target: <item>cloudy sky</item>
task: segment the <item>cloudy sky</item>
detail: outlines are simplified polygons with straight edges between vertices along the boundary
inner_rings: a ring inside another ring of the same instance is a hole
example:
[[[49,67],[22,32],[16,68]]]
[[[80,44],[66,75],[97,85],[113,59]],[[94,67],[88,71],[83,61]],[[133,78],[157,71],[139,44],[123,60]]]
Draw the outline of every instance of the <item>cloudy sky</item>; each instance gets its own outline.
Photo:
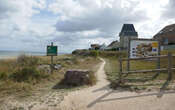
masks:
[[[0,0],[0,50],[6,50],[29,51],[45,51],[46,46],[52,41],[57,45],[60,52],[70,52],[75,49],[88,48],[91,43],[104,43],[108,44],[114,40],[118,40],[119,39],[118,35],[124,23],[133,23],[140,38],[150,38],[166,25],[175,23],[175,16],[174,12],[175,8],[175,0]]]

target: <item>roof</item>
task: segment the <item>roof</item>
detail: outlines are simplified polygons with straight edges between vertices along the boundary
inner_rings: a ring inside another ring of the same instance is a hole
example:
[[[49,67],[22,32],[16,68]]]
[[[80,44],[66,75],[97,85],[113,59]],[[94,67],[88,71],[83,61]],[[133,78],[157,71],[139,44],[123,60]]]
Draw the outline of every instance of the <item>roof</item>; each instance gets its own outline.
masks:
[[[116,41],[114,41],[106,47],[108,48],[106,49],[119,48],[120,46],[120,42]]]
[[[136,32],[133,24],[124,24],[120,33],[119,36],[138,36],[138,33]]]
[[[91,47],[96,46],[94,47],[99,46],[101,45],[98,44],[91,44]]]
[[[168,43],[175,43],[175,24],[170,24],[172,25],[169,25],[165,27],[156,34],[153,38],[156,39],[164,39],[162,40],[167,39],[168,39]]]

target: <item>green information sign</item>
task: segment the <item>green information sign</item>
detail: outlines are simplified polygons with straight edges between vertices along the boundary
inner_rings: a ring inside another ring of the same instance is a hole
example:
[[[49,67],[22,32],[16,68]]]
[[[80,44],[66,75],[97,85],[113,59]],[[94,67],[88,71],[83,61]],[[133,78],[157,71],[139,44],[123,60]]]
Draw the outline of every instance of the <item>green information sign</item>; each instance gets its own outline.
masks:
[[[47,46],[47,56],[57,56],[57,46]]]

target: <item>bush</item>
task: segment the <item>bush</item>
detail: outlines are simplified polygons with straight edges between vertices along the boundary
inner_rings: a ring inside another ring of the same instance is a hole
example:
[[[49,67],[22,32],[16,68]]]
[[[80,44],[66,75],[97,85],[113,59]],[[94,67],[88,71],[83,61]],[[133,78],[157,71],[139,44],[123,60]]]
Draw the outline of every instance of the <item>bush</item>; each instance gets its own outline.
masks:
[[[93,51],[90,51],[90,56],[96,57],[96,58],[99,56],[99,52],[95,50],[91,50]]]
[[[36,66],[39,62],[39,58],[31,56],[21,55],[17,58],[17,64],[20,66]]]
[[[74,64],[79,64],[79,61],[77,57],[74,57],[71,59]]]
[[[116,57],[117,58],[121,56],[122,57],[126,57],[127,56],[127,52],[125,51],[99,51],[99,56],[104,57]]]
[[[45,78],[49,75],[47,74],[41,70],[38,69],[39,62],[39,58],[31,56],[21,55],[17,58],[17,59],[15,63],[16,64],[14,68],[13,67],[13,71],[9,72],[12,74],[8,75],[10,76],[8,77],[14,81],[19,82],[32,82],[32,81],[34,82],[38,80],[38,79]],[[4,77],[3,75],[2,77]]]
[[[121,56],[122,57],[126,57],[127,56],[127,52],[125,51],[107,51],[93,50],[76,50],[72,52],[73,55],[86,56],[99,57],[97,56],[104,57],[116,57],[117,58]]]
[[[0,80],[6,80],[8,77],[7,73],[3,72],[1,73],[0,74]]]
[[[20,82],[31,81],[35,79],[38,79],[42,76],[36,68],[32,67],[25,67],[21,69],[19,69],[15,72],[13,74],[12,73],[10,77],[15,81]]]

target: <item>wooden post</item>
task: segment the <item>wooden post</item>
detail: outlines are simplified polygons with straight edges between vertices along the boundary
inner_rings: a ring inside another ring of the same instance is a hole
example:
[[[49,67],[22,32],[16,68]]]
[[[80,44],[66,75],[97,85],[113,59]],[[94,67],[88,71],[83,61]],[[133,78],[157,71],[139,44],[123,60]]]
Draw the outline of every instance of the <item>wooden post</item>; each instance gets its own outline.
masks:
[[[158,57],[157,62],[157,69],[160,69],[160,57]],[[160,45],[160,40],[158,43],[158,56],[160,56],[160,48],[161,50]],[[158,74],[160,73],[159,71]]]
[[[161,50],[160,45],[160,41],[158,41],[158,56],[162,55],[160,53]],[[160,69],[160,57],[157,57],[157,69]],[[160,71],[156,72],[156,74],[151,78],[154,79],[160,74]]]
[[[167,69],[168,73],[168,77],[166,81],[162,86],[160,89],[160,91],[164,90],[168,85],[170,81],[172,78],[172,55],[169,51],[168,56],[168,65]]]
[[[129,37],[128,39],[128,44],[127,51],[128,49],[128,54],[127,67],[127,71],[130,71],[130,59],[129,61],[130,55],[130,43],[131,39]]]
[[[122,59],[123,58],[119,57],[119,68],[120,66],[119,74],[119,82],[121,82],[122,78]]]
[[[53,74],[53,55],[51,55],[51,74]],[[53,42],[51,42],[51,46],[53,46]]]
[[[168,53],[168,80],[171,80],[172,78],[172,53]]]

